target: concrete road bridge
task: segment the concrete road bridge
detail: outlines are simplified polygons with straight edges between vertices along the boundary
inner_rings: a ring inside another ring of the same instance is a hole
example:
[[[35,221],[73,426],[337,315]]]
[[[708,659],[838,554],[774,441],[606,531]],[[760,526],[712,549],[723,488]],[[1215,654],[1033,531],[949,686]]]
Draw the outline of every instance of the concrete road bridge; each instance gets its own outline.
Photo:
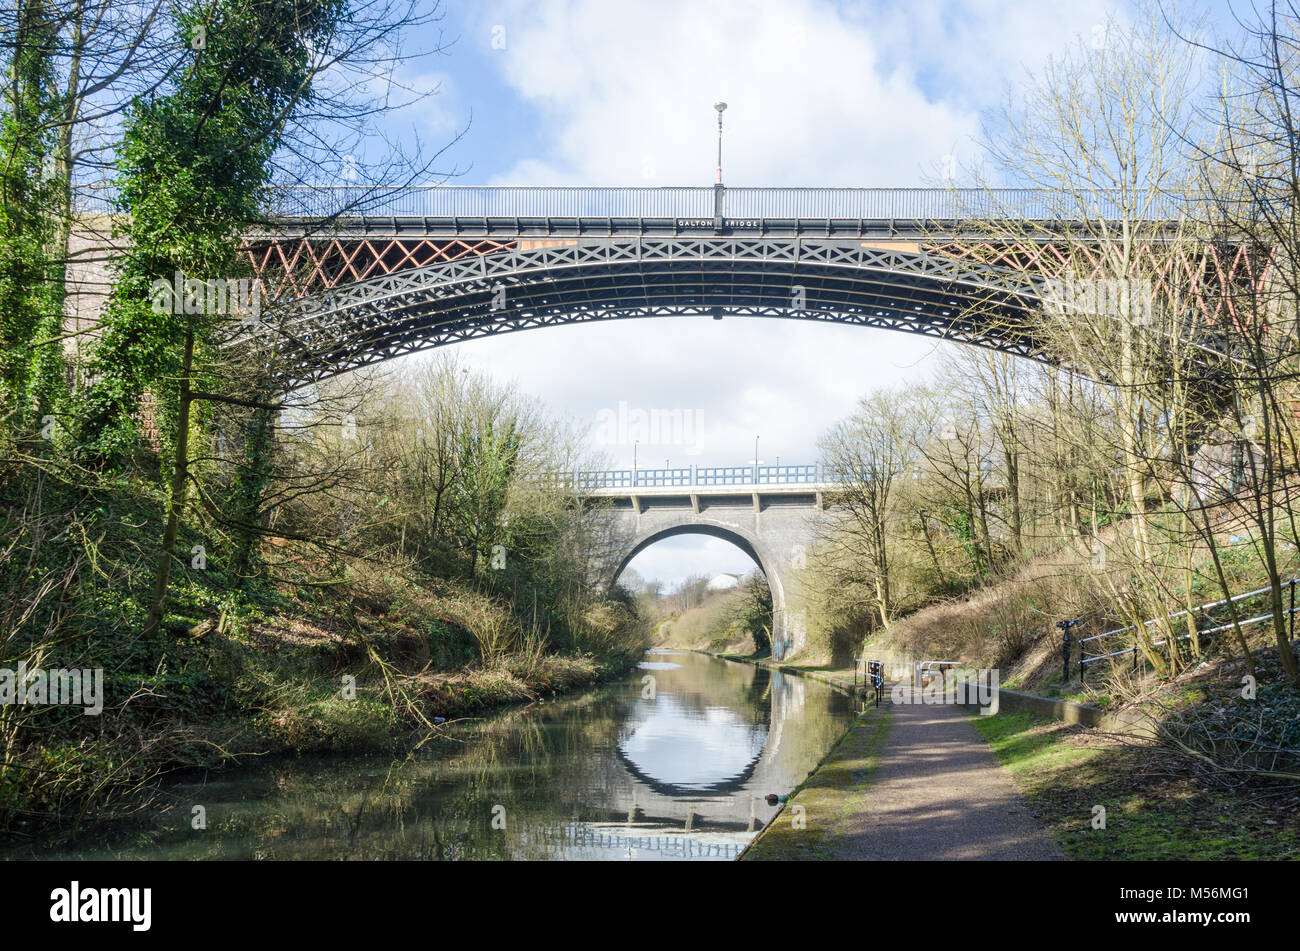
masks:
[[[552,478],[576,497],[606,502],[609,517],[610,541],[617,558],[606,583],[615,582],[633,558],[647,547],[665,539],[687,534],[707,535],[732,543],[751,557],[764,573],[773,597],[773,656],[779,659],[802,649],[807,642],[809,597],[804,581],[808,553],[817,538],[828,501],[844,481],[842,474],[820,465],[751,466],[608,470],[567,473]]]

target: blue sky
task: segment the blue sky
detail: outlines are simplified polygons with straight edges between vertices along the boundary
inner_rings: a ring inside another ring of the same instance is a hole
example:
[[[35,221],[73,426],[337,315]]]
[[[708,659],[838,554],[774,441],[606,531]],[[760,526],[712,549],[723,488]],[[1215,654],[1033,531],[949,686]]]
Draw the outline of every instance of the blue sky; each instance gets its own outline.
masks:
[[[1111,17],[1124,22],[1131,6],[1119,0],[966,0],[835,2],[824,0],[446,0],[439,26],[447,51],[406,65],[401,80],[413,88],[440,92],[386,121],[389,135],[441,145],[462,129],[465,135],[443,156],[442,168],[460,170],[459,184],[708,185],[714,175],[716,131],[713,101],[727,100],[724,179],[732,185],[920,186],[937,182],[945,161],[970,162],[980,122],[1024,76],[1070,44],[1090,41]],[[547,329],[458,344],[459,357],[538,397],[554,412],[590,425],[619,407],[691,411],[698,424],[694,444],[640,445],[641,463],[739,464],[752,457],[754,435],[761,435],[760,458],[787,463],[816,462],[816,438],[872,388],[930,375],[944,345],[894,332],[777,320],[659,318]],[[692,573],[748,570],[748,558],[722,541],[688,536],[648,548],[632,564],[641,574],[673,583]],[[592,437],[614,466],[631,466],[633,446]],[[435,43],[439,30],[427,29],[409,43],[410,51]],[[1202,5],[1222,16],[1222,5]]]

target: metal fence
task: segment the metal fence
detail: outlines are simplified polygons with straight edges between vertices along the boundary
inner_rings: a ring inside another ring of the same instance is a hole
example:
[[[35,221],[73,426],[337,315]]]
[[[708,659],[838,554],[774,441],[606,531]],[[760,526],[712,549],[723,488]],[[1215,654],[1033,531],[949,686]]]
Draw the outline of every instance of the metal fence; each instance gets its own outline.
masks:
[[[1137,643],[1119,650],[1107,651],[1104,644],[1096,643],[1127,634],[1132,640],[1139,627],[1135,625],[1105,632],[1079,640],[1080,651],[1079,668],[1081,680],[1086,673],[1089,664],[1131,655],[1134,669],[1138,662],[1140,647]],[[1218,609],[1272,592],[1271,585],[1226,598],[1196,606],[1189,610],[1181,610],[1168,615],[1169,620],[1185,617],[1190,613],[1194,615],[1209,615]],[[1274,613],[1270,611],[1235,622],[1217,623],[1207,629],[1197,629],[1197,637],[1210,637],[1232,629],[1236,626],[1247,627],[1270,620],[1274,617]],[[1296,589],[1299,578],[1281,582],[1289,598],[1289,607],[1282,612],[1290,618],[1291,630],[1290,635],[1293,640],[1296,611]],[[1089,655],[1088,643],[1095,643],[1101,652]],[[1162,619],[1146,620],[1140,627],[1148,628]],[[1192,634],[1176,635],[1175,640],[1189,640]],[[1152,647],[1164,646],[1167,642],[1163,639],[1151,643]]]
[[[1076,217],[1079,209],[1071,207],[1065,195],[1051,191],[1030,189],[824,188],[732,188],[725,191],[725,213],[728,217],[905,220],[995,218],[1046,220]],[[1113,202],[1107,201],[1105,207],[1109,217],[1114,215]]]
[[[267,212],[276,217],[313,218],[337,214],[347,216],[470,218],[624,217],[633,218],[713,217],[714,189],[694,187],[615,187],[441,186],[394,188],[374,188],[347,186],[294,186],[271,190]]]
[[[786,466],[747,466],[713,467],[646,468],[566,472],[553,474],[545,480],[551,484],[566,486],[578,491],[609,490],[640,488],[703,488],[733,486],[743,487],[835,484],[840,480],[838,471],[818,465],[800,465]]]
[[[352,185],[303,185],[270,188],[263,211],[272,218],[317,219],[333,217],[493,218],[610,218],[713,219],[717,193],[713,187],[483,186],[451,185],[388,187]],[[1040,189],[788,187],[735,187],[721,189],[721,208],[726,218],[888,220],[967,219],[1016,219],[1060,221],[1122,217],[1116,194],[1108,191],[1084,193]],[[78,197],[76,206],[83,214],[115,211],[113,191],[99,187]],[[1178,201],[1171,199],[1159,207],[1142,210],[1150,218],[1176,218]]]

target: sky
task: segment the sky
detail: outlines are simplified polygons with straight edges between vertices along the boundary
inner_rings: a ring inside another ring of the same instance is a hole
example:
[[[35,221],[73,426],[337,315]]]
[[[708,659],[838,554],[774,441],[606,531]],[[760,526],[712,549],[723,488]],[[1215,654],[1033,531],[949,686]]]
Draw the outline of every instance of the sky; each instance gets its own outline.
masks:
[[[445,50],[406,65],[403,84],[438,94],[388,119],[389,134],[438,146],[462,133],[439,160],[455,184],[709,185],[714,180],[717,148],[715,101],[725,100],[724,179],[728,185],[921,186],[937,184],[946,165],[967,166],[979,157],[974,142],[983,118],[1002,103],[1011,87],[1050,56],[1130,15],[1122,0],[917,0],[853,2],[791,0],[446,0],[439,26]],[[615,427],[597,425],[622,411],[678,410],[688,425],[664,442],[636,446],[638,465],[734,465],[753,459],[755,436],[764,463],[799,464],[817,462],[817,438],[873,389],[931,375],[946,344],[892,331],[775,319],[668,317],[549,328],[456,344],[459,358],[534,396],[554,413],[591,425],[592,445],[618,467],[632,467],[634,447]],[[748,571],[753,565],[737,548],[702,536],[684,536],[647,548],[630,566],[671,586],[691,575]],[[409,46],[436,45],[439,31],[425,27]]]

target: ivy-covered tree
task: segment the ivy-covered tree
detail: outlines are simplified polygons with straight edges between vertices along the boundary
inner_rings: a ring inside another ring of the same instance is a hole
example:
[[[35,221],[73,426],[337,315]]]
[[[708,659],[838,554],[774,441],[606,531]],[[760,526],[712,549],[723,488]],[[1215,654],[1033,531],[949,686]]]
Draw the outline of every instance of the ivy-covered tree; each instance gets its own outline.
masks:
[[[239,254],[241,233],[255,218],[271,173],[271,160],[293,111],[312,98],[313,48],[326,42],[332,25],[346,5],[339,0],[227,0],[185,8],[176,18],[177,42],[187,44],[191,57],[171,89],[132,105],[120,151],[117,185],[121,210],[129,215],[122,233],[130,250],[119,262],[103,334],[92,361],[92,380],[86,399],[86,442],[109,457],[130,450],[136,435],[136,419],[141,400],[148,391],[171,418],[166,428],[175,434],[180,405],[177,392],[192,371],[184,359],[190,337],[200,352],[227,315],[205,313],[206,301],[186,298],[180,306],[159,306],[156,281],[165,281],[175,293],[186,293],[175,281],[236,281],[249,276]]]
[[[57,230],[53,210],[59,190],[54,172],[55,122],[59,107],[53,64],[59,43],[59,19],[44,0],[21,0],[16,4],[14,25],[5,35],[5,82],[0,93],[0,407],[10,431],[31,432],[33,423],[55,398],[63,374],[58,343],[36,344],[57,335],[61,319],[63,292],[55,276],[52,246]]]
[[[239,253],[241,233],[256,217],[280,138],[297,108],[310,101],[316,62],[312,49],[328,42],[332,27],[347,6],[340,0],[224,0],[186,7],[175,16],[176,38],[191,51],[184,69],[165,92],[132,104],[120,152],[117,186],[122,209],[128,216],[122,231],[130,250],[118,263],[102,337],[92,359],[91,383],[85,396],[83,443],[98,460],[122,459],[135,447],[138,409],[147,392],[153,397],[159,431],[173,455],[167,519],[145,633],[156,632],[164,609],[174,545],[187,496],[192,409],[215,330],[231,318],[231,307],[213,308],[208,287],[219,281],[224,289],[248,278]]]

